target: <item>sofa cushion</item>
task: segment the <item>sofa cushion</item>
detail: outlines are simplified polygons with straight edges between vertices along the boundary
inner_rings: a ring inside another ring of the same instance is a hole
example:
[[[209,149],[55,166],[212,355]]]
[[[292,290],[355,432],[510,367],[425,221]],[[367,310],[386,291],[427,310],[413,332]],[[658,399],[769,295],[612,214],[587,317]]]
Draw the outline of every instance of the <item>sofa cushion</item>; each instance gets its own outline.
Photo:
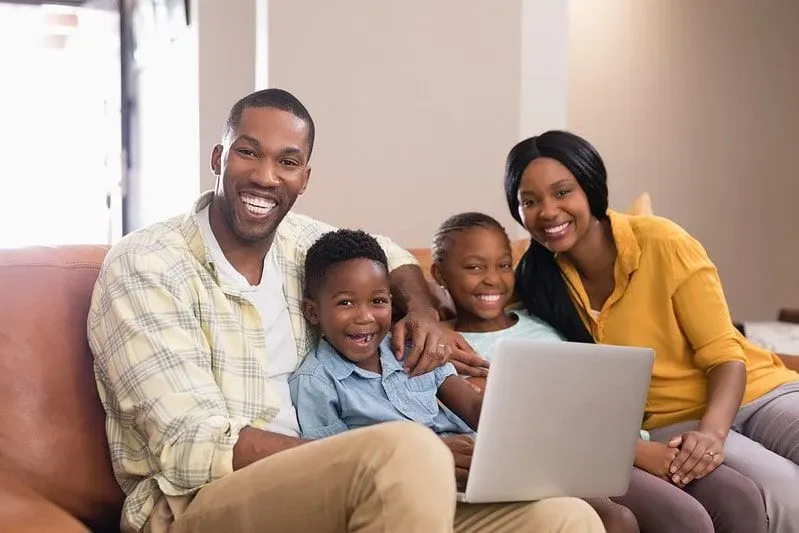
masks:
[[[86,321],[91,294],[106,248],[86,246],[35,248],[0,251],[0,350],[0,470],[14,477],[81,520],[94,530],[117,530],[122,497],[120,489],[113,478],[104,428],[104,413],[98,397],[86,335]]]

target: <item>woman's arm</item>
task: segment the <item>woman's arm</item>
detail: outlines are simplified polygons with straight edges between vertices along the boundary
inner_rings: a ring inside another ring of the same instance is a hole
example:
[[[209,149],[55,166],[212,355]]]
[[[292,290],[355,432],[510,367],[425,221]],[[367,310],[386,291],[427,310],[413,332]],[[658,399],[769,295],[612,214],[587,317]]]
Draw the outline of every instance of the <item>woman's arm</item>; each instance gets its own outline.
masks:
[[[723,449],[725,441],[739,407],[746,383],[746,366],[736,360],[719,365],[708,374],[708,398],[707,407],[696,430],[686,432],[670,445],[679,446],[680,450],[671,466],[672,481],[679,486],[683,487],[695,479],[701,479],[717,468],[723,461]]]
[[[708,401],[706,410],[700,421],[698,430],[712,432],[723,442],[727,436],[737,413],[743,396],[746,384],[746,368],[744,364],[738,361],[732,361],[721,364],[708,373]]]
[[[673,240],[670,258],[678,281],[672,300],[677,319],[694,351],[694,361],[697,367],[703,369],[707,376],[707,394],[706,407],[697,429],[683,434],[679,440],[680,451],[671,466],[672,481],[681,485],[708,474],[721,463],[724,443],[740,405],[746,385],[746,362],[745,355],[732,322],[717,270],[700,244],[686,234],[684,238]]]

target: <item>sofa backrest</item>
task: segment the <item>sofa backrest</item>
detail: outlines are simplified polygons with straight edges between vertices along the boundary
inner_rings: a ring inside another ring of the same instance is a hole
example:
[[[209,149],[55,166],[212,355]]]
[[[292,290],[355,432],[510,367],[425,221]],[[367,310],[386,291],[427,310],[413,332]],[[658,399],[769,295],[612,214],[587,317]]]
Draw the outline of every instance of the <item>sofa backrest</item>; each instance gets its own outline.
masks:
[[[118,530],[122,493],[113,477],[104,427],[104,412],[99,401],[86,334],[86,321],[93,286],[107,248],[100,246],[67,246],[54,248],[40,247],[15,250],[0,250],[0,407],[0,470],[10,474],[81,520],[95,531]]]

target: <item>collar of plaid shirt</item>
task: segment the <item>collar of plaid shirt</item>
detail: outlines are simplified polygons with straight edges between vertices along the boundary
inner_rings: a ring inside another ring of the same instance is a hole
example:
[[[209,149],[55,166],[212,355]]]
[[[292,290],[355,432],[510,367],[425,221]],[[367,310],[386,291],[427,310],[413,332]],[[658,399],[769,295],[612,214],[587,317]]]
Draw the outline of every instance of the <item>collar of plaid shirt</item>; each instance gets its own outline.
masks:
[[[273,251],[284,278],[284,294],[286,298],[298,351],[298,358],[300,362],[319,339],[314,329],[309,327],[302,314],[302,300],[304,276],[304,260],[307,249],[322,234],[335,228],[304,216],[289,212],[279,226],[274,239]],[[207,191],[200,196],[189,213],[184,216],[180,226],[180,232],[183,236],[192,255],[207,270],[221,290],[233,298],[244,300],[244,294],[240,288],[228,283],[220,276],[207,244],[204,240],[197,214],[213,201],[213,191]]]

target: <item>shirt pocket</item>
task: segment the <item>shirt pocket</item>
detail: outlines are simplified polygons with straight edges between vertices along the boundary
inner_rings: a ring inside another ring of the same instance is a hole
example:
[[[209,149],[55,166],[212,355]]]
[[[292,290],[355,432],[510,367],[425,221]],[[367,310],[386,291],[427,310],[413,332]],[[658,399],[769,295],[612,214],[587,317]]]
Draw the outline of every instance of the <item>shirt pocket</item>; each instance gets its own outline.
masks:
[[[420,376],[414,377],[409,379],[406,384],[409,396],[413,403],[421,407],[425,413],[436,414],[439,412],[439,404],[436,396],[437,390],[435,378],[433,371]]]

